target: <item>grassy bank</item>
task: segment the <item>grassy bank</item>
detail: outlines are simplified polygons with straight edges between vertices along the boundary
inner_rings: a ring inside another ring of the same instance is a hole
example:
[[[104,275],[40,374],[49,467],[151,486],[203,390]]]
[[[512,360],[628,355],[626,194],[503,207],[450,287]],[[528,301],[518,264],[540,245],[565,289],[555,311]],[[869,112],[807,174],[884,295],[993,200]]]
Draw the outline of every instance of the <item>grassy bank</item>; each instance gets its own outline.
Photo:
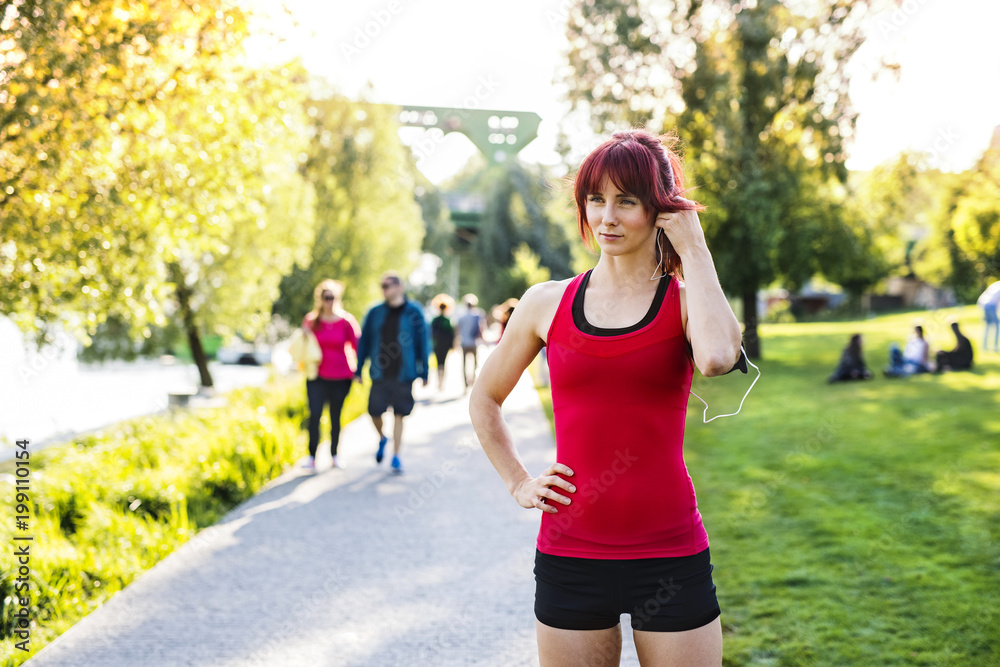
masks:
[[[856,322],[769,325],[762,328],[763,347],[762,376],[739,416],[702,424],[702,403],[690,401],[685,454],[711,541],[724,624],[726,665],[839,666],[1000,665],[1000,424],[1000,355],[979,354],[982,330],[978,309],[958,308],[933,314],[888,316]],[[881,376],[891,341],[903,342],[917,317],[921,317],[933,349],[950,348],[954,341],[946,322],[956,315],[979,353],[973,372],[890,380]],[[864,334],[867,361],[877,377],[869,382],[825,384],[852,332]],[[710,403],[709,415],[735,411],[750,378],[697,379],[694,390]]]
[[[18,665],[130,583],[137,576],[261,488],[307,452],[303,427],[306,416],[305,390],[301,378],[272,379],[265,387],[240,389],[229,393],[225,407],[174,412],[126,421],[66,444],[31,454],[28,530],[18,530],[11,516],[0,524],[0,542],[11,545],[14,535],[30,537],[30,653],[17,649],[15,584],[19,573],[10,548],[0,555],[0,665]],[[345,423],[363,412],[367,392],[355,387],[342,414]],[[3,506],[14,509],[19,501],[9,472],[0,486]]]

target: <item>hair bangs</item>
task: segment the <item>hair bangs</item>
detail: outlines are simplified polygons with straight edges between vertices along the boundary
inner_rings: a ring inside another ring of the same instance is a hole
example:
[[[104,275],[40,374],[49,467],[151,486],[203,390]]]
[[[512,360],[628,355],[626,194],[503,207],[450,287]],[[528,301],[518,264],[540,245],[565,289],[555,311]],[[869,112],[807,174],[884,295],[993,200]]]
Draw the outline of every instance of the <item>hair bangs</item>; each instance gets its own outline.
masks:
[[[649,173],[656,173],[656,165],[646,150],[632,142],[624,142],[612,139],[594,151],[581,166],[576,179],[575,195],[581,226],[581,232],[586,237],[585,230],[589,230],[586,217],[586,198],[588,194],[601,192],[601,187],[606,177],[622,192],[635,196],[648,208],[653,208],[653,195]]]

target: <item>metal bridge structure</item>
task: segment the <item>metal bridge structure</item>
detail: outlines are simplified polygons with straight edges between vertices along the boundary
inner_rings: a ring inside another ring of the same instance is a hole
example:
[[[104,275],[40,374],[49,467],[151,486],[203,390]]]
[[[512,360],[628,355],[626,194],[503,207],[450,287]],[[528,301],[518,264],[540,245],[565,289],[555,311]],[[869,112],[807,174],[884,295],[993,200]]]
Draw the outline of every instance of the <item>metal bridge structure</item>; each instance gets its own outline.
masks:
[[[531,198],[513,158],[536,138],[541,117],[535,112],[408,105],[402,105],[397,119],[400,126],[417,127],[441,132],[425,132],[424,136],[409,146],[419,159],[431,154],[447,134],[457,132],[466,136],[485,158],[489,167],[507,165],[514,189],[521,192],[522,197]],[[454,255],[446,260],[444,268],[451,293],[458,294],[461,281],[464,292],[467,288],[469,271],[475,272],[479,262],[473,250],[486,207],[486,198],[482,193],[460,192],[443,192],[455,232]],[[460,264],[469,267],[463,271],[460,282]]]
[[[519,152],[537,137],[537,132],[541,119],[537,113],[520,111],[403,105],[397,120],[401,126],[440,130],[442,134],[435,138],[429,135],[418,141],[411,147],[419,158],[431,153],[444,135],[454,132],[462,133],[478,148],[490,166],[502,164]],[[444,193],[456,232],[464,241],[471,241],[475,236],[485,205],[482,196],[464,193]]]

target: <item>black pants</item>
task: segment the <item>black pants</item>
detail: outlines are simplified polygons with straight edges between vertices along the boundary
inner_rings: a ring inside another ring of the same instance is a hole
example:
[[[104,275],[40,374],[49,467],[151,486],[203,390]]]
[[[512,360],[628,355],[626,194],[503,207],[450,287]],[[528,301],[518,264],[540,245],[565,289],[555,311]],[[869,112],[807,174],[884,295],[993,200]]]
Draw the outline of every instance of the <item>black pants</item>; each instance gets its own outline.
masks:
[[[324,407],[328,402],[330,406],[331,436],[331,454],[335,456],[337,452],[341,423],[341,413],[344,402],[351,388],[352,379],[333,380],[322,378],[317,378],[306,382],[309,413],[309,455],[315,457],[318,446],[320,421]]]
[[[947,351],[939,351],[936,355],[936,368],[939,373],[946,367],[952,371],[965,370],[971,369],[972,365],[971,360],[967,355],[959,353]]]

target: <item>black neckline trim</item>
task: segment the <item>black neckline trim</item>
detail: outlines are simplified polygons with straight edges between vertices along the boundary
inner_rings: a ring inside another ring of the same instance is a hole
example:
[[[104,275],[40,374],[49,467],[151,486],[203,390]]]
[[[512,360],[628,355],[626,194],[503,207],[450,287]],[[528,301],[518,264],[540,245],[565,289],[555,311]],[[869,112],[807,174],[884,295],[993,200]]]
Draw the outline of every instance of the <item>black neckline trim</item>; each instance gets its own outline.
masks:
[[[621,328],[603,328],[592,325],[586,319],[584,309],[584,295],[592,270],[586,272],[577,289],[572,305],[572,315],[575,326],[583,333],[598,336],[614,336],[632,333],[640,330],[652,323],[656,317],[664,300],[672,276],[661,279],[653,300],[644,317],[636,324]]]

